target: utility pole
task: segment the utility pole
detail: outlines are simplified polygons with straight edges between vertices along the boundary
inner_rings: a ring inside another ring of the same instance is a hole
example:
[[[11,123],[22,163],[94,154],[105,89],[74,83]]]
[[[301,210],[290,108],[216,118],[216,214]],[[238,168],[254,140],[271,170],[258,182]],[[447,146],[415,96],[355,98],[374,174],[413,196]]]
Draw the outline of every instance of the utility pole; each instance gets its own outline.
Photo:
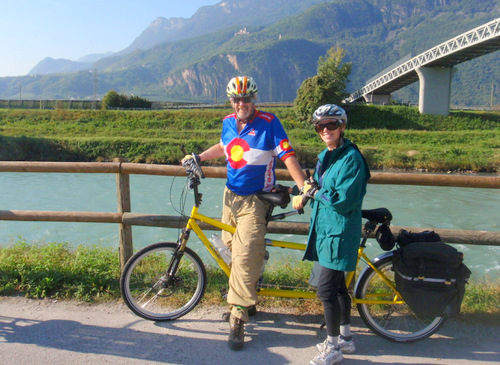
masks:
[[[270,77],[269,80],[269,102],[272,102],[273,101],[272,88],[272,77]]]
[[[494,89],[494,84],[492,80],[491,88],[490,103],[490,109],[493,110],[493,105]]]
[[[96,109],[97,107],[98,91],[98,87],[97,70],[95,67],[92,72],[92,70],[90,71],[93,75],[93,109]]]
[[[94,100],[97,100],[98,98],[98,83],[97,74],[97,70],[98,69],[94,68],[93,75],[93,90]]]
[[[217,104],[217,91],[218,83],[216,78],[215,83],[215,104]]]

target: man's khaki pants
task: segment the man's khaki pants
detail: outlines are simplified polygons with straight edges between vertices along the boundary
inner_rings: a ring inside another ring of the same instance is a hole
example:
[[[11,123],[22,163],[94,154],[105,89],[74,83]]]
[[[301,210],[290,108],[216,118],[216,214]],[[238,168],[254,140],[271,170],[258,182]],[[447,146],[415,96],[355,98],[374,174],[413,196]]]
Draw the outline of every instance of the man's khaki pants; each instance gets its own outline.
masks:
[[[265,242],[264,238],[267,230],[266,221],[266,216],[269,209],[269,204],[260,200],[256,195],[241,196],[234,193],[226,187],[224,193],[222,222],[237,228],[233,236],[228,232],[222,232],[222,238],[225,244],[231,249],[232,255],[231,273],[229,280],[229,290],[227,300],[231,307],[231,315],[248,323],[248,311],[235,306],[246,307],[255,305],[257,301],[256,285],[260,276],[265,254]]]

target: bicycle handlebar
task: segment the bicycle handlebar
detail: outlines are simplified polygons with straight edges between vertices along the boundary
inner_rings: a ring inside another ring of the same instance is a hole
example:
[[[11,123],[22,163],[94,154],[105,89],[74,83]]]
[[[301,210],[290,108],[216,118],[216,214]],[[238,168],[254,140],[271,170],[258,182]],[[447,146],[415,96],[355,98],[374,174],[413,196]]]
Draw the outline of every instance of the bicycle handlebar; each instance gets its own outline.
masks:
[[[191,179],[196,177],[204,179],[205,175],[200,165],[200,158],[198,154],[192,153],[193,158],[187,160],[182,163],[182,165],[186,170],[187,177]]]

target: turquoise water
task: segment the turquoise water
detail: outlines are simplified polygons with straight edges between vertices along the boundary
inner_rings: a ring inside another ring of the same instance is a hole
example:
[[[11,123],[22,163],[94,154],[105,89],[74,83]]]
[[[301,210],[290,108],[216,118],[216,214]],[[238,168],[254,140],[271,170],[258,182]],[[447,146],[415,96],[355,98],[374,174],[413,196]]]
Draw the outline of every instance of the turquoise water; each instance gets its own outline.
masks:
[[[386,206],[393,214],[393,224],[397,226],[496,231],[500,231],[500,222],[498,210],[500,203],[500,191],[493,189],[485,189],[369,184],[364,204],[365,209]],[[0,178],[1,210],[39,210],[117,212],[115,174],[6,173],[2,172]],[[100,245],[118,248],[118,226],[114,224],[89,223],[26,222],[0,221],[0,245],[5,246],[22,239],[31,242],[68,242],[70,246],[85,245]],[[185,177],[173,177],[138,175],[131,175],[132,213],[143,213],[180,215],[182,193]],[[476,279],[485,276],[498,279],[500,273],[500,247],[486,246],[457,245],[465,255],[465,261]],[[220,217],[221,201],[224,179],[204,179],[200,189],[204,194],[201,212],[211,217]],[[138,249],[150,243],[161,241],[175,241],[179,233],[176,229],[133,226],[134,249]],[[289,259],[288,251],[276,249],[271,255],[271,260]],[[371,258],[382,253],[376,242],[370,240],[368,253]],[[305,242],[305,236],[272,235],[295,242]],[[306,209],[306,215],[289,217],[289,221],[309,221],[309,213]],[[190,244],[193,249],[200,251],[201,245],[193,234]],[[192,198],[189,194],[185,207],[188,214],[192,203]],[[294,253],[291,258],[300,259],[300,253]],[[208,258],[204,253],[199,252],[203,258]]]

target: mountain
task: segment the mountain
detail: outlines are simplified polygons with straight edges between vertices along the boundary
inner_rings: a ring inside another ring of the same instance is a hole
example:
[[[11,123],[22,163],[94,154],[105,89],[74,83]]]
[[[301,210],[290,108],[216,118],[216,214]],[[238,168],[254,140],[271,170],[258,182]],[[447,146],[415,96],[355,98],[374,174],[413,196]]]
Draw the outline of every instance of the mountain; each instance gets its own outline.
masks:
[[[40,75],[12,78],[0,78],[0,98],[17,98],[21,86],[24,98],[84,98],[93,95],[97,83],[101,95],[112,89],[122,93],[138,95],[154,100],[189,101],[211,102],[225,98],[224,90],[227,80],[239,73],[253,75],[260,87],[259,99],[263,101],[292,101],[298,88],[304,79],[315,74],[318,58],[333,46],[339,46],[346,50],[346,61],[354,64],[348,88],[351,92],[362,86],[366,80],[410,53],[415,55],[450,38],[498,17],[499,7],[497,0],[408,0],[395,2],[391,0],[363,0],[311,1],[305,10],[301,9],[306,0],[287,0],[286,6],[293,15],[270,22],[255,23],[258,16],[278,17],[279,6],[284,7],[285,1],[277,0],[260,1],[232,0],[200,9],[191,19],[166,22],[160,20],[138,37],[135,50],[124,54],[115,54],[95,62],[92,67],[98,73],[85,71],[66,74]],[[492,66],[500,61],[500,51],[460,65],[452,83],[452,103],[460,102],[465,105],[489,105],[492,83],[500,81],[500,69]],[[188,25],[192,19],[197,19],[202,28],[205,17],[217,24],[223,23],[224,16],[231,19],[220,30],[196,36],[189,34],[199,34],[195,24]],[[393,94],[400,100],[415,102],[419,92],[415,84]],[[226,26],[235,19],[239,20],[235,26]],[[149,47],[144,41],[150,39]],[[174,40],[182,35],[186,38]],[[148,48],[156,42],[163,42]]]
[[[80,57],[78,60],[80,62],[95,62],[101,59],[102,58],[109,57],[115,54],[114,52],[106,52],[108,53],[98,54],[92,54]]]
[[[55,59],[48,57],[41,61],[33,68],[28,72],[29,75],[36,74],[66,73],[71,72],[80,71],[86,69],[90,69],[92,66],[92,62],[81,62],[73,61],[65,59]]]
[[[171,42],[203,35],[234,26],[252,26],[267,25],[288,16],[300,13],[315,4],[325,2],[329,0],[304,0],[300,1],[292,0],[227,0],[214,5],[201,7],[190,19],[176,17],[167,19],[161,16],[154,21],[126,48],[114,54],[118,56],[122,56],[138,50],[146,50],[164,42]],[[71,67],[73,71],[88,70],[88,66],[76,61],[66,60],[65,64],[55,62],[49,63],[43,60],[32,69],[28,74],[45,74],[66,72]],[[84,56],[85,62],[95,62],[104,57],[109,57],[110,53],[103,55]]]
[[[28,75],[40,74],[41,75],[61,73],[65,73],[81,71],[89,71],[92,67],[93,63],[103,58],[112,56],[114,52],[110,52],[103,54],[94,54],[88,55],[81,57],[78,61],[74,61],[66,59],[55,59],[48,57],[39,62],[39,63],[28,72]]]
[[[225,0],[215,5],[202,7],[190,18],[172,18],[166,19],[161,17],[152,22],[150,26],[124,50],[119,53],[124,54],[140,49],[145,50],[162,43],[175,41],[204,35],[231,27],[245,27],[269,25],[283,18],[301,13],[316,4],[328,2],[328,0]]]

